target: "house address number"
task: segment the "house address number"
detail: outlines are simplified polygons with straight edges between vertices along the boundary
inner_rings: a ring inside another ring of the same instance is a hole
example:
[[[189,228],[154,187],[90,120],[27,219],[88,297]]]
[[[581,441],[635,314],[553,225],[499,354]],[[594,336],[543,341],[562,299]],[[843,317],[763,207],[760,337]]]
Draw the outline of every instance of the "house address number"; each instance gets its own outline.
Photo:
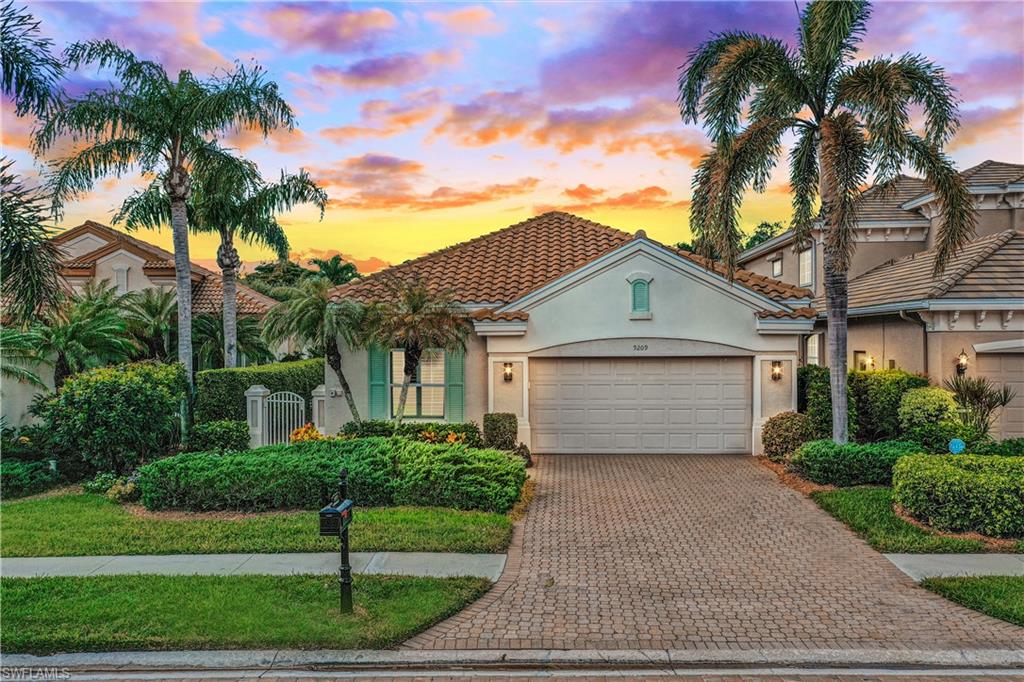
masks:
[[[649,347],[648,344],[633,344],[633,350],[636,352],[642,352],[647,351]]]

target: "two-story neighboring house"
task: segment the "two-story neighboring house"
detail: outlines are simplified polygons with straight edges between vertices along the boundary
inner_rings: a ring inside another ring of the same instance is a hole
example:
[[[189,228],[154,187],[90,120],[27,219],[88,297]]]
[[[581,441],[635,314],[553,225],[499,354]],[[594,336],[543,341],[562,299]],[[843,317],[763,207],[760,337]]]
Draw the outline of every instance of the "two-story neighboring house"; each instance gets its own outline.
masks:
[[[102,224],[92,221],[85,222],[52,238],[64,254],[62,273],[72,289],[79,290],[90,281],[107,281],[121,293],[125,293],[160,287],[174,289],[176,285],[173,253]],[[220,315],[223,303],[222,279],[219,273],[191,263],[193,314]],[[27,408],[38,389],[13,381],[4,381],[2,395],[2,415],[7,424],[16,425],[25,422]],[[237,284],[238,315],[262,316],[278,302],[241,284]],[[40,375],[48,386],[52,386],[52,368],[42,366]]]
[[[860,198],[855,252],[849,272],[849,367],[859,369],[900,368],[929,375],[937,385],[960,370],[1012,386],[1018,392],[1015,402],[1004,411],[994,435],[1004,438],[1024,435],[1024,165],[987,161],[962,172],[978,210],[977,238],[952,260],[939,278],[933,277],[934,243],[942,220],[941,207],[923,180],[903,175],[887,193],[871,187]],[[818,319],[814,332],[804,338],[801,349],[802,362],[826,364],[822,234],[816,228],[806,249],[796,251],[791,230],[742,253],[738,263],[745,269],[812,290]]]

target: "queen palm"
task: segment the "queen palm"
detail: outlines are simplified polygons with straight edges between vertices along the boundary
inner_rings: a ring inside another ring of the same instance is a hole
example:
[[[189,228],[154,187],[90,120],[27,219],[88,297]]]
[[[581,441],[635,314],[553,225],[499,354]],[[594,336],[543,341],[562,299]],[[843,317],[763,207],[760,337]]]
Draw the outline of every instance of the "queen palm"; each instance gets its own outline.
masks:
[[[225,344],[224,336],[226,328],[219,315],[199,314],[194,320],[195,353],[197,368],[201,369],[222,368],[226,367]],[[238,319],[237,330],[237,348],[251,364],[259,364],[273,360],[273,354],[268,348],[262,336],[260,322],[256,317],[244,316]]]
[[[783,134],[794,133],[796,140],[789,154],[795,245],[805,245],[815,221],[814,205],[820,199],[819,219],[823,238],[826,301],[834,441],[844,444],[848,438],[847,407],[847,274],[854,247],[857,199],[872,170],[881,192],[892,186],[906,162],[922,175],[943,205],[944,219],[936,237],[936,271],[941,271],[952,256],[973,235],[976,219],[965,184],[941,149],[958,127],[956,96],[941,67],[916,54],[852,62],[866,27],[870,11],[868,2],[812,1],[800,12],[797,48],[791,49],[779,39],[739,32],[722,33],[701,45],[692,53],[679,81],[679,103],[684,122],[702,121],[714,145],[695,172],[690,222],[696,238],[718,254],[730,273],[734,270],[741,237],[737,213],[746,189],[764,190],[780,154]],[[923,112],[923,135],[911,128],[910,107],[919,106]]]
[[[237,301],[237,275],[242,263],[235,245],[236,240],[271,248],[282,258],[287,257],[289,245],[285,232],[276,219],[276,213],[289,210],[301,203],[311,203],[318,207],[322,219],[327,200],[327,194],[303,171],[295,175],[283,173],[277,183],[267,183],[261,178],[254,163],[223,153],[192,176],[194,190],[187,205],[192,232],[215,232],[221,237],[216,260],[222,273],[223,306],[222,311],[224,330],[223,367],[235,367],[237,363],[238,330]],[[146,188],[128,198],[115,218],[115,222],[124,222],[128,229],[146,228],[155,230],[170,220],[170,200],[161,182],[153,182]]]
[[[51,52],[53,42],[39,33],[39,22],[25,8],[15,9],[13,0],[7,0],[0,9],[0,64],[2,71],[0,90],[14,101],[16,115],[21,116],[27,113],[42,114],[52,107],[59,97],[58,83],[63,73],[63,65]]]
[[[44,121],[35,134],[35,151],[43,153],[62,137],[69,137],[80,144],[70,155],[57,161],[50,179],[57,211],[70,198],[93,187],[96,180],[110,175],[121,176],[133,170],[159,177],[169,198],[178,300],[178,359],[188,368],[192,367],[191,315],[191,268],[189,255],[187,202],[191,192],[191,175],[207,164],[215,163],[225,152],[212,142],[214,137],[233,127],[255,128],[265,135],[278,126],[293,126],[293,113],[279,94],[277,84],[268,81],[262,68],[239,65],[225,75],[201,80],[185,69],[172,79],[158,63],[136,58],[131,52],[109,41],[78,42],[68,47],[64,54],[70,69],[90,65],[111,70],[117,85],[63,101]],[[191,372],[186,372],[191,386]]]
[[[335,285],[340,285],[348,282],[353,279],[358,278],[360,275],[354,264],[344,261],[340,255],[336,254],[327,259],[319,258],[311,258],[306,262],[310,265],[315,265],[318,269],[316,274],[329,280]]]
[[[276,287],[272,292],[274,297],[282,301],[265,314],[263,326],[264,336],[271,344],[277,345],[289,339],[318,353],[324,353],[327,363],[335,374],[354,420],[362,421],[344,370],[339,340],[351,349],[363,346],[365,342],[366,316],[365,306],[353,301],[331,302],[334,285],[328,279],[321,277],[308,277],[291,286]]]
[[[385,282],[386,295],[369,307],[367,326],[369,341],[382,348],[398,348],[403,350],[403,379],[396,411],[397,424],[403,420],[410,385],[417,373],[423,353],[429,349],[438,349],[450,352],[464,352],[470,324],[450,293],[443,291],[434,291],[419,279],[403,280],[391,279]]]
[[[46,389],[45,385],[34,368],[40,362],[33,341],[33,337],[23,329],[8,327],[1,327],[0,332],[0,378],[29,384],[36,387]]]

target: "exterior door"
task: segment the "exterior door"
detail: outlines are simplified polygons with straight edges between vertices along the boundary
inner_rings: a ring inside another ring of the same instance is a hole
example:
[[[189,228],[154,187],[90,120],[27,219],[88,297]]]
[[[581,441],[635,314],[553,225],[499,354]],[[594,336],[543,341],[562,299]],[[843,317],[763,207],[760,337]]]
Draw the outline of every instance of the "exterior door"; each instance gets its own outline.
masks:
[[[1010,386],[1017,394],[1011,404],[1002,410],[990,435],[1000,440],[1009,438],[1024,437],[1024,353],[978,353],[976,373],[998,384]]]

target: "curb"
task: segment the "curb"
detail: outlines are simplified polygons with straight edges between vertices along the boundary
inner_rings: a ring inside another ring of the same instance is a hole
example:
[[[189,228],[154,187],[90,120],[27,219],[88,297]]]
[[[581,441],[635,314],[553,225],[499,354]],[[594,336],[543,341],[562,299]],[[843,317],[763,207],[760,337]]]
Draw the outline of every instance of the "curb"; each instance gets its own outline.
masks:
[[[4,668],[60,668],[78,673],[91,671],[126,672],[305,669],[310,670],[353,669],[380,669],[397,670],[412,668],[428,670],[501,668],[558,669],[631,668],[635,669],[739,666],[811,667],[879,667],[1024,669],[1024,649],[907,650],[863,649],[819,649],[697,650],[475,650],[451,651],[373,650],[331,650],[311,651],[289,650],[129,652],[60,654],[44,656],[21,654],[3,655]]]

